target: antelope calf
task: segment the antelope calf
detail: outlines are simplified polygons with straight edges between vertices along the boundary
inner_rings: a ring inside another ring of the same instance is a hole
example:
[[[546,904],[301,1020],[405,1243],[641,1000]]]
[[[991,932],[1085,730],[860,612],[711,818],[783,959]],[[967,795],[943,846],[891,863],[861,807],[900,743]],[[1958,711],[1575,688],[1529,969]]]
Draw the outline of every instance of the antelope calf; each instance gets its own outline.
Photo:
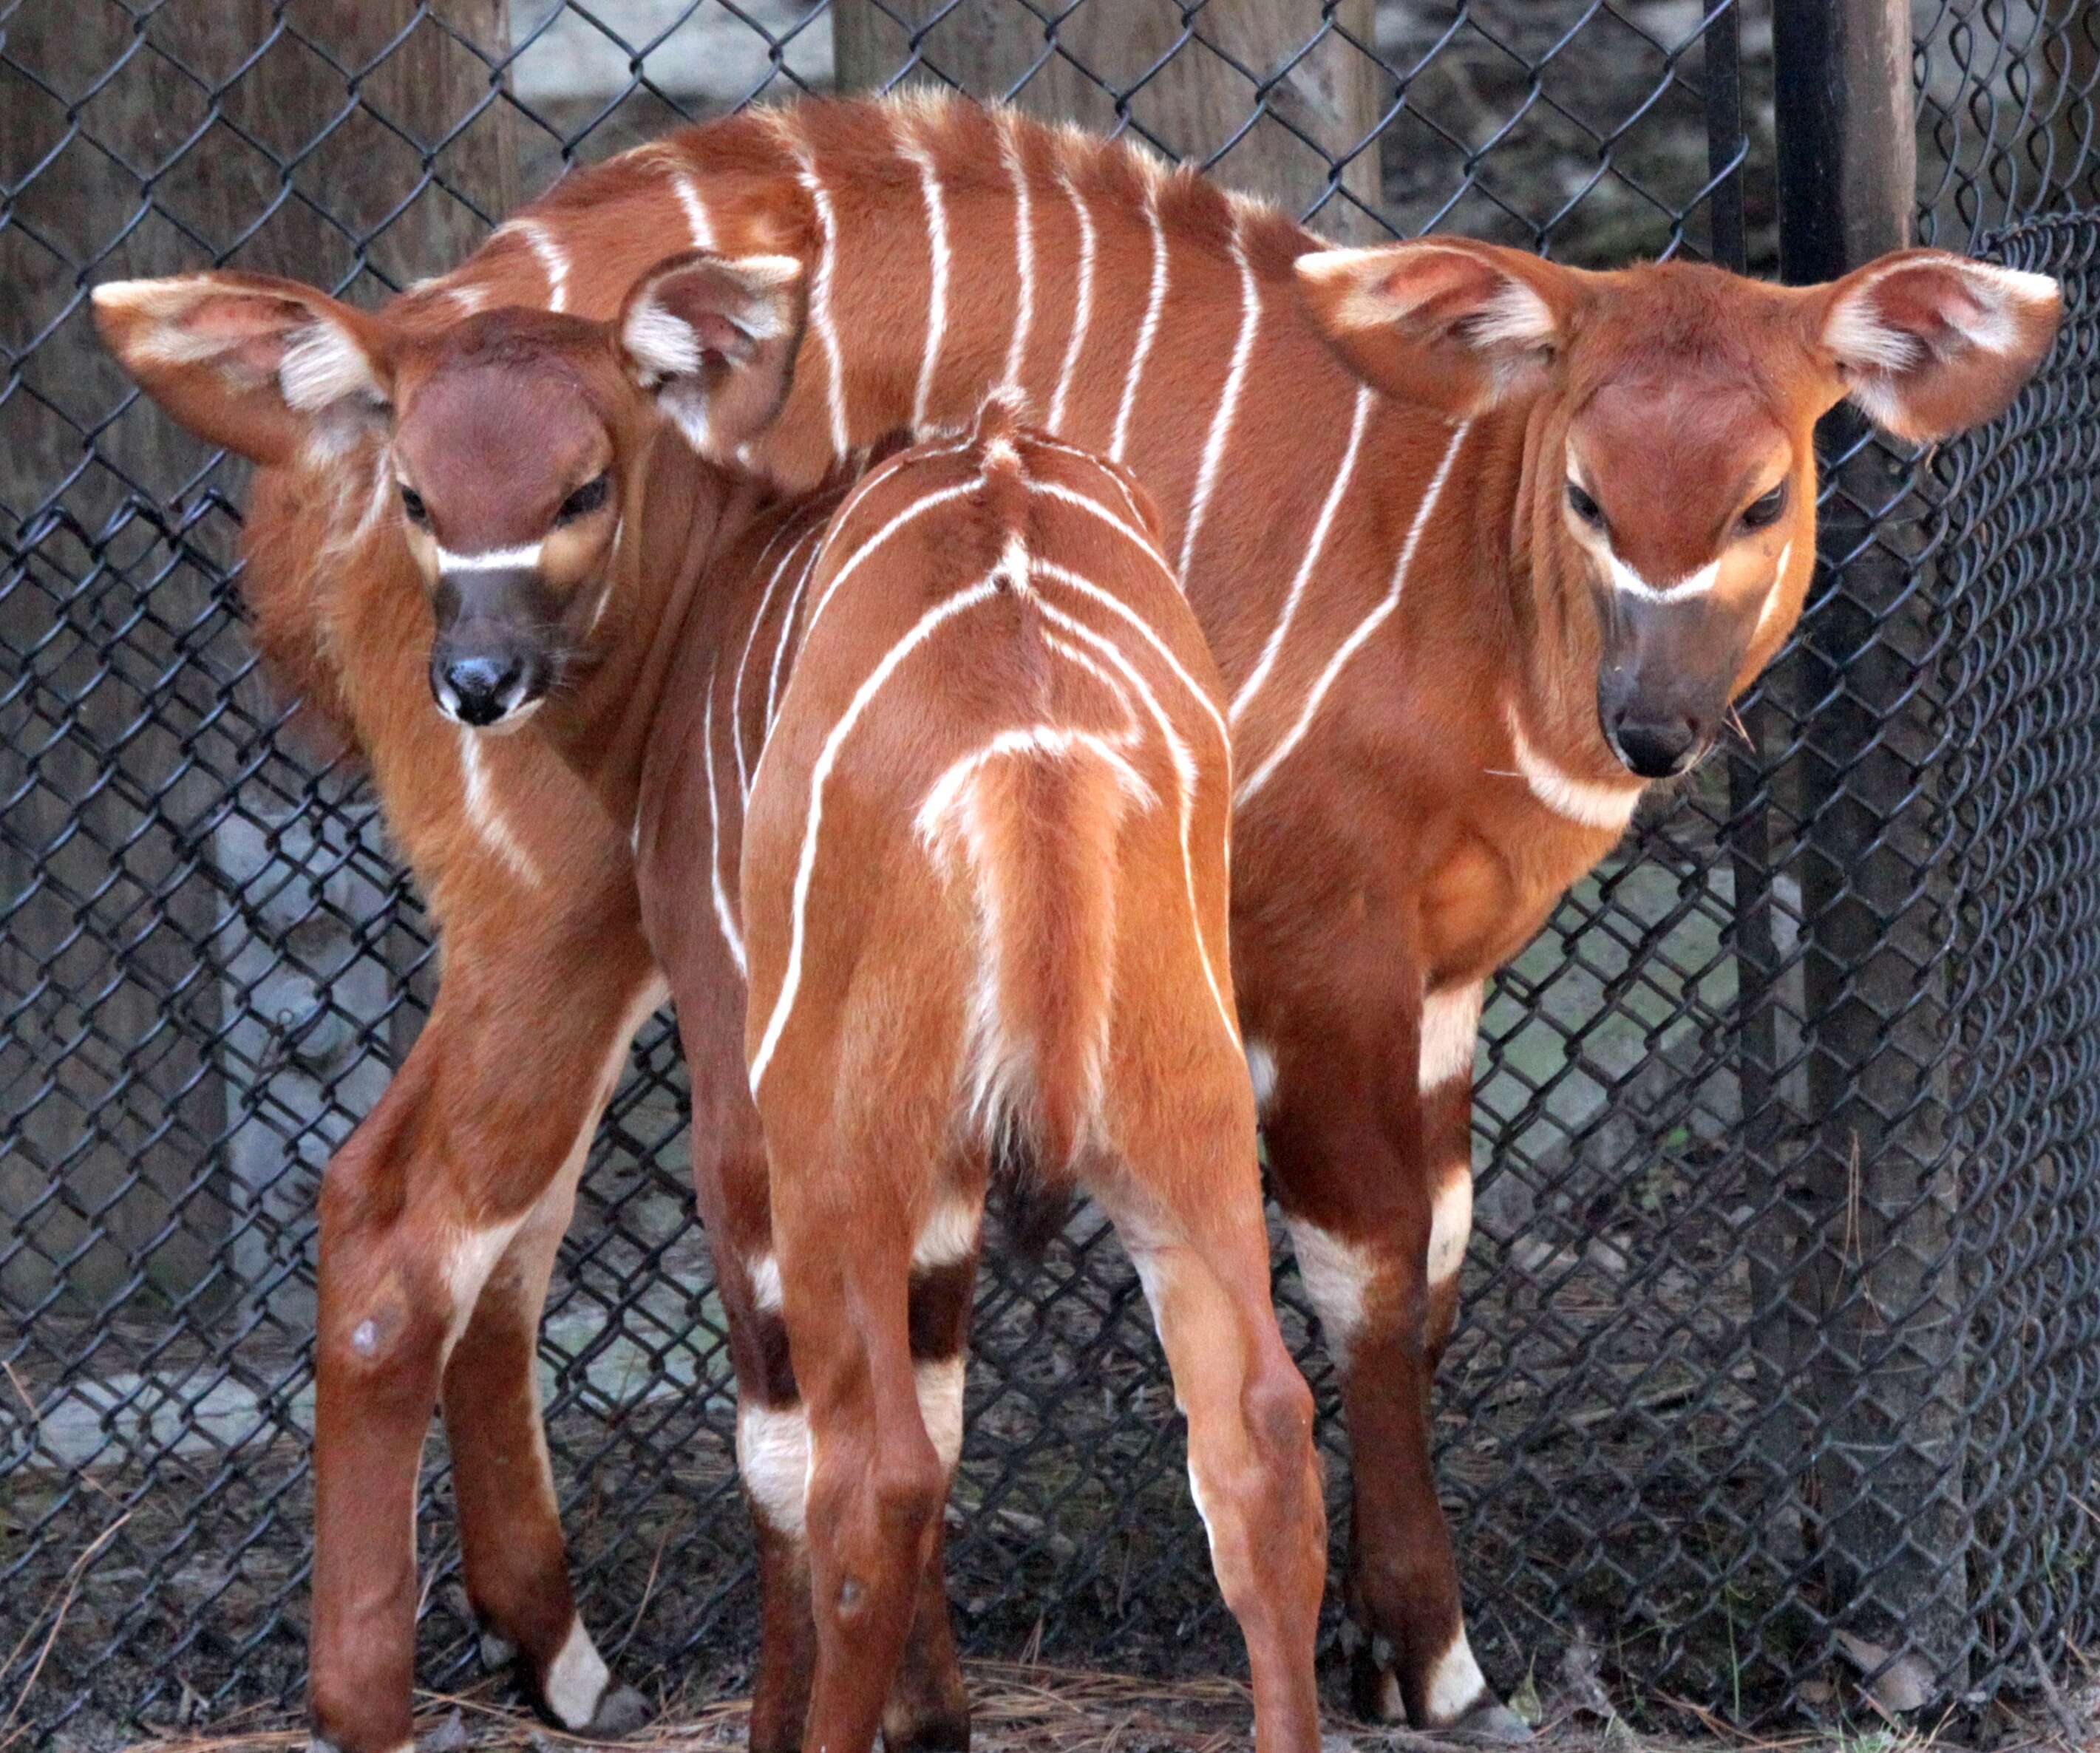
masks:
[[[796,640],[792,676],[754,774],[742,848],[750,1072],[771,1161],[774,1255],[809,1429],[806,1523],[820,1655],[806,1745],[867,1746],[885,1698],[960,1440],[959,1358],[914,1358],[926,1306],[966,1292],[937,1281],[973,1247],[991,1163],[1039,1200],[1083,1186],[1112,1217],[1137,1264],[1188,1420],[1190,1482],[1224,1593],[1246,1634],[1260,1747],[1317,1747],[1312,1653],[1326,1557],[1309,1395],[1281,1342],[1270,1299],[1251,1101],[1229,989],[1225,845],[1231,786],[1222,687],[1162,550],[1157,518],[1118,470],[1025,432],[994,412],[964,446],[913,450],[876,474],[832,519]],[[650,856],[644,884],[677,881],[694,861]]]
[[[1251,1100],[1233,1001],[1227,931],[1231,763],[1222,685],[1162,547],[1157,514],[1123,470],[1034,434],[995,403],[970,434],[893,455],[850,490],[763,514],[726,483],[696,497],[661,432],[730,447],[764,426],[783,394],[805,297],[792,259],[692,255],[643,276],[611,324],[515,309],[483,312],[417,341],[332,328],[305,368],[365,385],[389,431],[395,493],[427,592],[430,692],[468,739],[510,730],[545,708],[546,733],[636,843],[644,920],[679,1007],[695,1089],[701,1193],[743,1377],[739,1446],[750,1496],[783,1562],[809,1573],[818,1656],[805,1716],[792,1678],[768,1680],[769,1738],[836,1750],[871,1745],[929,1590],[928,1637],[946,1640],[936,1535],[961,1435],[963,1348],[983,1200],[995,1168],[1039,1200],[1084,1188],[1111,1214],[1139,1266],[1189,1420],[1190,1475],[1224,1594],[1246,1632],[1262,1746],[1312,1750],[1319,1741],[1312,1662],[1326,1546],[1309,1395],[1276,1328]],[[888,1727],[911,1741],[960,1700],[904,1698]],[[508,1245],[502,1224],[450,1240],[452,1269]]]

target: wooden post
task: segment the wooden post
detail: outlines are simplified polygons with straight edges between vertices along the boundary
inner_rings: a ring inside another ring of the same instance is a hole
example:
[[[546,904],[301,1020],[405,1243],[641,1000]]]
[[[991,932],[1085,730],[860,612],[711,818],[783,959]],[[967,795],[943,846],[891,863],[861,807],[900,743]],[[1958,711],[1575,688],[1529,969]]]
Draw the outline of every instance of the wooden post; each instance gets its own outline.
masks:
[[[1967,1676],[1965,1339],[1952,1227],[1960,1166],[1947,1123],[1945,1061],[1951,1040],[1940,958],[1951,929],[1947,893],[1934,875],[1931,707],[1917,697],[1934,670],[1926,613],[1901,554],[1902,526],[1876,520],[1880,507],[1899,504],[1912,466],[1868,443],[1856,416],[1840,412],[1820,434],[1842,491],[1827,499],[1805,653],[1803,696],[1813,713],[1800,778],[1807,826],[1802,861],[1811,1131],[1785,1169],[1793,1213],[1790,1308],[1805,1376],[1792,1386],[1813,1408],[1811,1540],[1831,1585],[1830,1618],[1857,1663],[1895,1656],[1873,1689],[1886,1702],[1961,1692]],[[1909,7],[1903,0],[1779,0],[1775,8],[1780,242],[1783,277],[1796,284],[1828,280],[1911,240],[1917,189]]]
[[[221,706],[213,680],[246,668],[245,641],[214,623],[219,571],[232,561],[232,519],[209,514],[171,547],[139,519],[100,538],[132,491],[174,523],[211,456],[140,398],[112,420],[132,390],[93,335],[84,290],[95,282],[224,262],[333,284],[352,278],[360,245],[423,175],[422,153],[402,133],[433,143],[490,89],[488,67],[427,21],[377,68],[370,63],[420,10],[412,0],[231,0],[134,19],[122,9],[33,0],[7,21],[7,55],[47,89],[11,75],[0,98],[0,185],[15,192],[0,223],[0,267],[19,378],[6,392],[7,442],[0,446],[0,637],[10,677],[0,690],[0,990],[8,1010],[0,1047],[10,1148],[0,1154],[0,1227],[30,1240],[6,1265],[0,1296],[25,1310],[64,1285],[99,1305],[142,1285],[179,1297],[207,1277],[230,1218],[218,1149],[229,1124],[229,1091],[218,1050],[227,1015],[219,974],[239,927],[212,865],[214,808],[240,753],[238,720],[210,729]],[[472,205],[432,189],[384,226],[369,254],[398,280],[447,266],[483,231]],[[494,212],[508,204],[509,118],[490,115],[436,156],[436,172]],[[439,0],[434,13],[496,52],[508,42],[504,0]],[[239,502],[239,469],[223,464],[203,481]],[[344,117],[351,83],[399,132],[362,111]],[[268,713],[249,683],[236,697],[260,719]]]
[[[980,97],[1009,97],[1030,112],[1107,132],[1127,121],[1171,156],[1207,166],[1224,183],[1274,200],[1339,240],[1362,242],[1390,235],[1369,217],[1380,200],[1376,130],[1390,81],[1371,57],[1373,0],[1214,0],[1188,21],[1176,0],[1123,0],[1080,7],[1048,25],[1024,6],[968,6],[950,11],[947,0],[836,0],[836,63],[841,90],[880,88],[898,77],[945,81]]]

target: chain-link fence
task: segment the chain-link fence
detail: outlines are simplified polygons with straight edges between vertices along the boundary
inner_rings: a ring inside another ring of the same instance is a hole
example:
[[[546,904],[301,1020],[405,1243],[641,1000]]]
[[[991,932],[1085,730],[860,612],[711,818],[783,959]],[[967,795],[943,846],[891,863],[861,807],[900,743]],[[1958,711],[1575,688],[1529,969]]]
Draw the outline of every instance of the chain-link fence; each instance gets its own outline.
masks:
[[[1772,7],[1713,0],[29,0],[0,9],[0,338],[9,359],[0,455],[0,1739],[210,1720],[295,1695],[303,1661],[315,1176],[413,1037],[434,974],[430,938],[355,777],[303,758],[253,673],[229,562],[241,482],[135,398],[89,333],[84,289],[98,279],[225,261],[377,295],[455,261],[524,190],[691,114],[911,73],[1144,134],[1352,234],[1449,227],[1591,261],[1685,249],[1762,271],[1776,265]],[[2100,1004],[2100,518],[2088,503],[2100,443],[2100,221],[2023,218],[2089,204],[2095,18],[2079,5],[1917,5],[1921,227],[2065,275],[2071,319],[2045,377],[1991,432],[1920,460],[1841,442],[1826,504],[1828,567],[1801,636],[1744,715],[1758,746],[1653,809],[1496,989],[1476,1107],[1478,1208],[1463,1319],[1439,1392],[1440,1463],[1485,1662],[1507,1685],[1568,1660],[1633,1707],[1686,1698],[1738,1720],[1843,1707],[1857,1682],[1970,1700],[2031,1684],[2100,1634],[2100,1177],[2089,1027]],[[743,1685],[753,1600],[723,1333],[686,1185],[675,1038],[654,1024],[594,1150],[542,1343],[545,1399],[585,1614],[625,1671]],[[968,1644],[1160,1671],[1230,1663],[1154,1344],[1120,1253],[1082,1221],[1037,1269],[991,1270],[982,1293],[951,1573]],[[470,1660],[440,1440],[427,1474],[424,1675],[454,1678]],[[1285,1321],[1331,1412],[1330,1379],[1286,1269]]]

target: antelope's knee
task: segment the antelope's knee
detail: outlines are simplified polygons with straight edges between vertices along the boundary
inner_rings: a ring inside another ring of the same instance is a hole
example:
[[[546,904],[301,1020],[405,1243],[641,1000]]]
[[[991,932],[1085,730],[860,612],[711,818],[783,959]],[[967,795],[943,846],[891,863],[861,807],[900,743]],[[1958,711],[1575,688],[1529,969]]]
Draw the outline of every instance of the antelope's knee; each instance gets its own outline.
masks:
[[[1302,1375],[1285,1357],[1278,1356],[1260,1368],[1248,1381],[1243,1395],[1243,1412],[1252,1439],[1264,1460],[1272,1467],[1298,1462],[1310,1454],[1315,1407],[1312,1394]]]

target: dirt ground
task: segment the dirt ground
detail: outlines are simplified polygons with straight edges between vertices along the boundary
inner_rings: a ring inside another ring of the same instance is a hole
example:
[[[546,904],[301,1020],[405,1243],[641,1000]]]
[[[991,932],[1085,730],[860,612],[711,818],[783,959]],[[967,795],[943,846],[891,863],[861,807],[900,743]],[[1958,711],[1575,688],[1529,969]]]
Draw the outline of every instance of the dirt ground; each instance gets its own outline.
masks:
[[[1123,1676],[1014,1663],[971,1663],[976,1753],[1237,1753],[1251,1746],[1249,1698],[1243,1683],[1218,1678],[1162,1685]],[[2038,1702],[2033,1716],[2000,1711],[1974,1720],[1921,1725],[1869,1720],[1839,1729],[1754,1738],[1713,1722],[1711,1733],[1652,1733],[1635,1730],[1576,1674],[1560,1691],[1519,1701],[1538,1716],[1529,1753],[1929,1753],[1929,1750],[1991,1749],[1992,1753],[2094,1753],[2100,1746],[2100,1676],[2090,1676],[2079,1692]],[[493,1682],[458,1695],[424,1695],[416,1744],[425,1753],[558,1753],[590,1744],[549,1729],[518,1706],[502,1701]],[[642,1753],[701,1753],[743,1747],[746,1709],[742,1699],[694,1705],[673,1698],[658,1722],[619,1746]],[[250,1715],[188,1736],[135,1742],[135,1753],[297,1753],[305,1746],[305,1730]],[[1483,1742],[1377,1729],[1330,1716],[1324,1753],[1477,1753]],[[1688,1724],[1701,1715],[1679,1701],[1667,1701]]]

